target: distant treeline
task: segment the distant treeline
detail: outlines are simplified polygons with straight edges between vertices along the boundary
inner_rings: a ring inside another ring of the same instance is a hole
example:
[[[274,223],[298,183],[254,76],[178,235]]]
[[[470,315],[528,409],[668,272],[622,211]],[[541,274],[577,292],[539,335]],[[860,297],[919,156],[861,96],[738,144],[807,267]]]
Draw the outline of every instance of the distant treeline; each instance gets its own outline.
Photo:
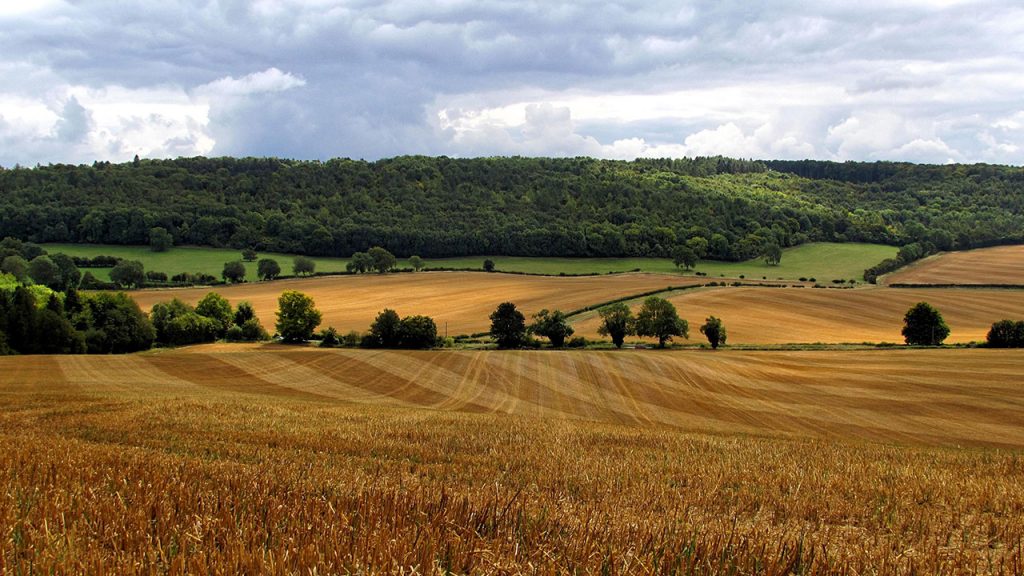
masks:
[[[697,236],[708,240],[708,259],[741,260],[758,256],[767,243],[787,247],[810,241],[857,241],[901,245],[920,243],[942,251],[1024,241],[1024,169],[984,165],[927,166],[897,163],[765,162],[724,158],[646,159],[626,162],[594,159],[401,157],[373,162],[339,159],[324,162],[258,158],[196,158],[73,166],[64,164],[0,170],[0,237],[11,236],[35,242],[147,244],[153,227],[166,229],[176,243],[343,257],[379,244],[399,256],[441,257],[486,254],[533,256],[669,256],[675,246]]]

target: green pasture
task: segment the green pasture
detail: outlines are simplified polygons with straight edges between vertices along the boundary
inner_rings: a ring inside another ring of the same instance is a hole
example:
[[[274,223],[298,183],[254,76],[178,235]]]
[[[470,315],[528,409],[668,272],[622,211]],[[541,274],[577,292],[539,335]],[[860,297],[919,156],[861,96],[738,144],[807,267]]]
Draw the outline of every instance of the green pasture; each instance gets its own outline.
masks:
[[[485,259],[493,260],[498,271],[556,275],[620,272],[639,270],[646,272],[675,273],[687,275],[703,272],[710,278],[744,276],[748,279],[775,279],[794,280],[814,277],[820,282],[829,282],[834,279],[860,279],[864,269],[896,255],[897,248],[883,245],[851,243],[811,243],[784,250],[782,261],[778,266],[769,266],[759,259],[741,262],[700,261],[694,270],[685,272],[675,267],[669,258],[576,258],[485,256],[424,259],[426,267],[481,269]],[[141,261],[147,271],[160,271],[171,275],[183,272],[211,274],[219,278],[226,262],[242,259],[239,250],[181,246],[162,253],[153,252],[146,246],[90,245],[76,244],[43,244],[44,248],[51,253],[61,252],[73,256],[107,255]],[[336,272],[345,270],[348,258],[313,257],[318,272]],[[294,254],[259,253],[257,258],[273,258],[280,264],[283,274],[290,274]],[[109,279],[109,268],[90,269],[95,276],[103,280]],[[248,280],[256,279],[256,262],[246,262]],[[399,267],[408,267],[408,259],[398,259]]]

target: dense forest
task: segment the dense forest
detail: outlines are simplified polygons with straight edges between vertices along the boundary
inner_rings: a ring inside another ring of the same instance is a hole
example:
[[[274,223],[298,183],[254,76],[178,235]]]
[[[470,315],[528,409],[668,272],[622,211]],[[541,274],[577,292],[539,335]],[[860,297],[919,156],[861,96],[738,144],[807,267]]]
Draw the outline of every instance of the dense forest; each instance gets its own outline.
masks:
[[[401,257],[417,254],[426,257],[490,254],[536,256],[668,256],[675,245],[698,236],[708,241],[707,257],[733,261],[757,256],[765,244],[790,246],[810,241],[858,241],[902,245],[917,243],[938,249],[957,249],[1024,241],[1024,168],[986,165],[918,165],[898,163],[838,163],[811,161],[747,161],[719,157],[614,161],[589,159],[400,157],[373,162],[339,159],[324,162],[258,158],[194,158],[142,160],[121,164],[54,165],[0,169],[0,234],[34,242],[146,244],[154,227],[166,229],[175,243],[337,256],[346,256],[379,244]]]

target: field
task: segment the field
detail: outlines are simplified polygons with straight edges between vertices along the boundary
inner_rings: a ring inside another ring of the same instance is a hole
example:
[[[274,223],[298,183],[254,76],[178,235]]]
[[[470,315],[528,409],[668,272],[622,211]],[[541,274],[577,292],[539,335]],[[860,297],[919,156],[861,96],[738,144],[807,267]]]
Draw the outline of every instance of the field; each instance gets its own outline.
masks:
[[[707,342],[698,330],[707,317],[713,315],[722,319],[728,330],[728,344],[749,344],[902,342],[903,314],[917,302],[926,301],[939,309],[951,330],[947,343],[984,341],[992,323],[1003,318],[1024,319],[1024,291],[996,289],[946,289],[936,288],[914,289],[878,288],[844,289],[726,287],[681,291],[668,298],[690,325],[690,342]],[[578,316],[573,325],[578,334],[596,338],[600,320],[595,312]],[[630,303],[638,309],[641,300]]]
[[[379,312],[385,308],[392,308],[402,315],[424,314],[433,317],[442,334],[446,326],[450,336],[487,331],[490,324],[489,315],[501,302],[512,301],[528,316],[544,308],[568,311],[616,298],[693,283],[695,279],[653,274],[632,274],[585,277],[551,277],[463,272],[421,272],[383,275],[373,274],[260,282],[217,287],[213,289],[236,305],[239,301],[248,300],[253,304],[264,326],[273,331],[278,298],[284,290],[298,290],[312,297],[323,314],[323,327],[332,326],[341,331],[357,330],[364,333]],[[147,311],[155,304],[176,297],[194,304],[212,288],[134,291],[130,294]]]
[[[814,243],[786,249],[780,266],[769,266],[759,259],[739,263],[702,260],[693,272],[700,271],[712,277],[739,277],[795,280],[801,277],[815,277],[822,282],[837,279],[860,279],[864,270],[887,258],[895,256],[897,249],[889,246],[851,243]],[[425,259],[427,267],[462,268],[482,268],[484,259],[492,259],[499,270],[553,275],[622,272],[637,270],[654,273],[679,274],[680,270],[668,259],[652,258],[550,258],[486,256]],[[142,261],[147,270],[162,271],[171,275],[181,272],[203,272],[220,277],[225,262],[240,259],[238,250],[191,247],[175,247],[164,253],[153,253],[148,247],[59,244],[43,244],[48,251],[80,256],[110,255]],[[320,272],[344,271],[348,258],[313,258]],[[265,253],[258,256],[277,259],[284,274],[290,274],[293,255]],[[91,269],[96,278],[109,280],[109,269]],[[256,263],[247,263],[247,278],[255,279]],[[407,266],[407,260],[399,259],[399,266]]]
[[[885,283],[936,284],[1015,284],[1024,285],[1024,246],[1002,246],[990,248],[945,253],[927,258],[890,274],[884,277]]]
[[[907,574],[1022,573],[1024,539],[1024,391],[1018,379],[1024,351],[904,350],[826,352],[375,352],[218,345],[121,357],[0,357],[0,541],[0,573],[460,573]]]

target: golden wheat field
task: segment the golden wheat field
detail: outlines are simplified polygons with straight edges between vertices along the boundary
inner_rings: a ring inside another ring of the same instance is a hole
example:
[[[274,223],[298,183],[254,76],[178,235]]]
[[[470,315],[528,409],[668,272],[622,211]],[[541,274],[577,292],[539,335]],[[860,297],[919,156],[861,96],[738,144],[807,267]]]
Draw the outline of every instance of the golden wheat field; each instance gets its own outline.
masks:
[[[568,311],[617,298],[664,288],[698,283],[698,279],[668,275],[639,273],[581,277],[551,277],[463,272],[422,272],[414,274],[360,275],[324,277],[241,284],[211,288],[146,290],[133,292],[131,296],[147,311],[156,303],[176,297],[193,304],[210,291],[216,291],[235,304],[246,299],[253,304],[262,323],[273,331],[278,296],[286,290],[298,290],[312,297],[323,314],[323,327],[332,326],[341,332],[352,330],[365,331],[379,312],[385,308],[392,308],[402,316],[420,314],[433,317],[441,331],[447,322],[449,335],[467,334],[487,331],[490,323],[488,316],[501,302],[512,301],[528,316],[544,308]]]
[[[884,281],[888,283],[937,284],[1024,284],[1024,246],[1005,246],[945,253],[927,258],[885,276]]]
[[[770,352],[652,351],[567,352],[373,351],[215,345],[118,357],[85,356],[0,358],[0,573],[241,574],[431,573],[798,574],[1019,574],[1024,567],[1024,389],[1019,378],[1024,352],[971,349]]]
[[[984,341],[992,322],[1006,318],[1024,318],[1024,292],[1004,289],[951,289],[935,288],[913,289],[882,288],[840,289],[725,287],[680,291],[669,298],[690,325],[690,342],[707,342],[699,332],[699,326],[711,315],[721,318],[728,331],[728,344],[749,344],[902,342],[903,315],[917,302],[926,301],[939,309],[951,330],[947,343]],[[598,338],[599,317],[595,312],[578,316],[573,325],[577,333],[592,338]],[[642,302],[632,302],[635,311]]]

